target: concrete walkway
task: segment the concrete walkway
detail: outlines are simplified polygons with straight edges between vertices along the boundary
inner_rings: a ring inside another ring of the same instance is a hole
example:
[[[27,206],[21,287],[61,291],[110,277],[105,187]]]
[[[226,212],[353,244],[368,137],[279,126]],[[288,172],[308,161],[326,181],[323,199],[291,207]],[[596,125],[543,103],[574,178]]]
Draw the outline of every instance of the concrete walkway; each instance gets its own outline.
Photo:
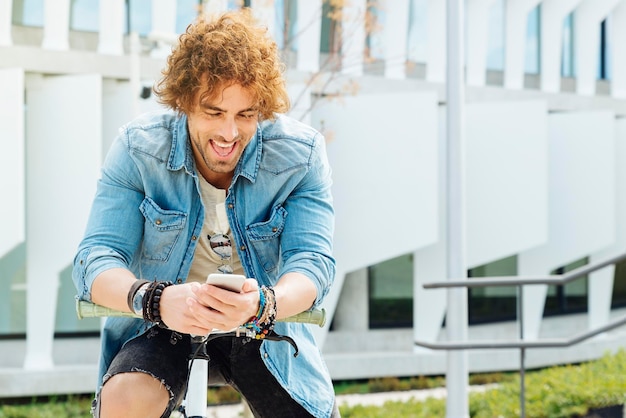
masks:
[[[387,392],[367,394],[357,394],[341,395],[337,396],[337,401],[340,406],[347,405],[347,406],[362,405],[382,406],[386,401],[394,401],[405,402],[411,399],[424,400],[430,397],[437,398],[446,398],[446,388],[434,388],[436,389],[417,390],[394,392]],[[233,405],[213,406],[207,408],[207,418],[241,418],[251,416],[249,415],[244,415],[244,408],[243,404],[237,404]],[[492,385],[471,386],[470,391],[484,391],[490,389]]]

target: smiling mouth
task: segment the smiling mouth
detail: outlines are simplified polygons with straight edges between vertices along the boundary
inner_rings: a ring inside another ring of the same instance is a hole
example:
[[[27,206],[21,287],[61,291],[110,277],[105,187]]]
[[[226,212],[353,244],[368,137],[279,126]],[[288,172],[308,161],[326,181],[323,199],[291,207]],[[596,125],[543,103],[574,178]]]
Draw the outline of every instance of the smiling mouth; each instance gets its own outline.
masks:
[[[218,156],[223,157],[228,157],[233,151],[235,147],[235,143],[227,144],[221,144],[211,140],[211,146]]]

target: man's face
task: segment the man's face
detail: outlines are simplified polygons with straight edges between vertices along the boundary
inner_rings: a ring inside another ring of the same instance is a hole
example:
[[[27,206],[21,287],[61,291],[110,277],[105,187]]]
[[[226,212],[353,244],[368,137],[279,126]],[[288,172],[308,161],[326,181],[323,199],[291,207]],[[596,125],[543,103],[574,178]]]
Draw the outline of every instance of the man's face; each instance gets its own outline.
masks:
[[[188,114],[188,129],[195,160],[198,170],[208,182],[219,188],[227,189],[230,184],[236,166],[245,148],[255,133],[258,120],[258,111],[257,104],[250,93],[238,84],[233,84],[218,90],[218,94],[211,98],[203,98],[201,93],[197,94],[195,106]]]

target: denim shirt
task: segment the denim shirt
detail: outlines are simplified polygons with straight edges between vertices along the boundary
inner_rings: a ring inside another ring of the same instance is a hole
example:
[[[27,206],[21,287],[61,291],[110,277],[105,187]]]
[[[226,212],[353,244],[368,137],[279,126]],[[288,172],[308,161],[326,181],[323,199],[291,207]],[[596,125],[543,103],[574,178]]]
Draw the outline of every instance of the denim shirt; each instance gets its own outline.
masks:
[[[74,260],[73,278],[80,299],[91,301],[91,285],[98,274],[112,268],[128,268],[139,278],[184,283],[189,272],[204,217],[204,210],[199,191],[198,176],[188,138],[187,117],[168,112],[141,116],[121,129],[105,160],[85,234]],[[246,275],[256,279],[260,285],[274,285],[284,273],[299,272],[307,276],[317,287],[316,307],[328,293],[335,276],[335,262],[332,256],[332,239],[334,224],[331,191],[331,172],[326,155],[324,139],[318,131],[281,114],[273,121],[262,121],[239,161],[226,197],[227,214],[234,241]],[[293,337],[301,353],[294,359],[292,346],[284,342],[263,341],[261,355],[267,367],[289,394],[316,417],[330,416],[334,400],[333,385],[309,327],[314,325],[278,322],[275,327],[277,333]],[[124,343],[153,326],[141,319],[109,317],[104,325],[98,387],[111,361]]]

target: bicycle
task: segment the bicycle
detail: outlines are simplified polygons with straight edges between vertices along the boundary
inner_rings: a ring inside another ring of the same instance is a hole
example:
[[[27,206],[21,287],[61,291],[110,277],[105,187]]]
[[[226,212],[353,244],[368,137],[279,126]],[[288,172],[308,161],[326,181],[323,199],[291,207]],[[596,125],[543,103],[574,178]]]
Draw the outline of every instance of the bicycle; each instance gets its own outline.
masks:
[[[198,336],[192,337],[192,352],[190,356],[187,379],[187,390],[184,400],[177,411],[185,418],[207,418],[207,406],[206,399],[208,383],[208,369],[209,357],[206,351],[206,343],[217,338],[229,336],[252,338],[247,334],[248,330],[242,326],[230,331],[213,333],[206,336]],[[77,299],[76,304],[76,312],[79,319],[91,317],[106,317],[111,316],[141,318],[143,316],[132,313],[114,310],[100,305]],[[278,321],[283,322],[294,322],[312,324],[323,327],[326,320],[326,314],[324,309],[312,309]],[[263,338],[270,341],[285,341],[291,344],[295,351],[294,357],[298,356],[298,348],[296,342],[291,338],[271,331]]]

